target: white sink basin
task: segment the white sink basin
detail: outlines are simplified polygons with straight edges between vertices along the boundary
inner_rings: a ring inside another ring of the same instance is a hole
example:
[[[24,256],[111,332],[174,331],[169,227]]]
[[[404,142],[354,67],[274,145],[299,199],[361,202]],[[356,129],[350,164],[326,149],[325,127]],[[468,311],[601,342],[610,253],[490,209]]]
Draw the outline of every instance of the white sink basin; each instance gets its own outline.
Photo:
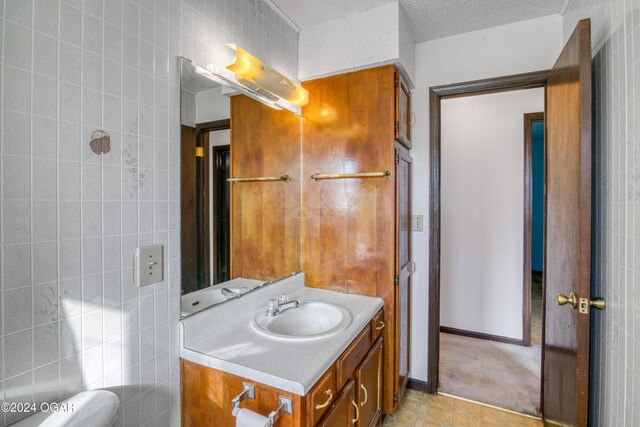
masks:
[[[297,308],[287,310],[281,314],[271,318],[266,316],[266,307],[251,318],[251,326],[254,331],[268,338],[284,341],[297,342],[314,341],[333,337],[345,331],[352,324],[352,314],[343,307],[330,303],[315,301],[302,301]]]

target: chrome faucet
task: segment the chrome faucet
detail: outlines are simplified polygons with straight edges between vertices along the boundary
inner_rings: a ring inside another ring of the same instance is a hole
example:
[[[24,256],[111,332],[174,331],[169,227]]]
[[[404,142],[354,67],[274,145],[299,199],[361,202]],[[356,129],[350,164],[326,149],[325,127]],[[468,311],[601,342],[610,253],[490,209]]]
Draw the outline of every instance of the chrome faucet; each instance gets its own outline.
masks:
[[[271,299],[268,301],[267,308],[266,316],[271,318],[279,315],[291,309],[294,309],[298,307],[299,303],[297,300],[289,301],[289,298],[287,294],[281,294],[278,299]]]

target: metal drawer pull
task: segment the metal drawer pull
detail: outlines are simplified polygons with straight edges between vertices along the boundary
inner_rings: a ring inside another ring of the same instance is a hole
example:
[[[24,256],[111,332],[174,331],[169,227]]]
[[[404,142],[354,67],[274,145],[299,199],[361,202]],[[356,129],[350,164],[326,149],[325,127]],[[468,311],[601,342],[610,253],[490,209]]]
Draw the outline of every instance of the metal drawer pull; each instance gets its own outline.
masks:
[[[364,393],[364,401],[359,405],[363,406],[367,403],[368,399],[368,394],[366,389],[364,385],[362,384],[361,383],[361,388]]]
[[[382,330],[385,326],[385,324],[383,320],[381,320],[376,327],[376,330]]]
[[[315,405],[315,409],[318,410],[326,407],[331,403],[332,399],[333,398],[331,389],[327,389],[325,392],[326,395],[328,395],[328,397],[325,403],[321,404],[317,404]]]
[[[357,404],[352,400],[352,403],[355,408],[356,412],[356,418],[351,421],[355,424],[359,419],[359,409]]]

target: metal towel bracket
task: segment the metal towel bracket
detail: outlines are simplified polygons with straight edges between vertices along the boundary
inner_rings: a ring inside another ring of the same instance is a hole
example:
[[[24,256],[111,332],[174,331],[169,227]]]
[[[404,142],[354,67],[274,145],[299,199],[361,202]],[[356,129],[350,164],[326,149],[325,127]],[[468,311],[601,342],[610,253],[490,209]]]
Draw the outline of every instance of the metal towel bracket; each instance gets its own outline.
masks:
[[[292,399],[287,397],[279,396],[278,401],[279,399],[279,405],[277,409],[271,412],[268,416],[269,423],[268,426],[272,427],[278,419],[282,413],[293,414],[293,403]]]
[[[236,417],[240,409],[241,402],[247,398],[251,399],[255,399],[255,386],[247,383],[243,383],[243,391],[237,396],[232,400],[233,409],[231,414]]]

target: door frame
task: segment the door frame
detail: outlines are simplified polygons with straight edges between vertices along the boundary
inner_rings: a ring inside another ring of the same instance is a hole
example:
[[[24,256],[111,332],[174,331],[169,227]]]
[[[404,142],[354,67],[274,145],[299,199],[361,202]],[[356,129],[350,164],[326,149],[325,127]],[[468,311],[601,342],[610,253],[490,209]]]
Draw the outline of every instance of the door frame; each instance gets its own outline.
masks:
[[[220,182],[216,173],[211,180],[213,187],[209,192],[211,198],[209,205],[213,205],[213,209],[211,213],[212,224],[217,224],[219,220],[219,212],[215,204],[220,202]],[[217,161],[218,153],[226,151],[230,151],[230,144],[225,144],[227,145],[210,146],[211,151],[209,161],[214,172],[217,172]],[[209,247],[213,246],[218,251],[222,247],[219,234],[216,225],[210,232],[211,241]],[[210,274],[214,273],[219,274],[218,270],[220,267],[219,257],[216,251],[217,260],[213,262],[214,270]],[[226,266],[227,268],[227,277],[230,278],[230,258],[231,252],[229,247],[228,259],[229,261]]]
[[[196,147],[202,148],[203,154],[200,164],[202,172],[199,178],[201,180],[200,184],[203,191],[198,195],[202,204],[199,214],[201,215],[201,232],[197,243],[199,264],[202,264],[198,275],[202,278],[202,282],[209,286],[211,280],[210,261],[210,234],[209,213],[210,195],[209,180],[210,154],[208,136],[209,132],[221,130],[231,129],[231,119],[220,120],[200,123],[196,123]]]
[[[430,142],[429,155],[429,186],[430,190],[429,203],[429,276],[428,293],[429,297],[427,367],[427,393],[436,394],[438,390],[440,349],[439,341],[440,327],[440,267],[441,185],[441,103],[442,99],[479,95],[535,88],[545,88],[550,70],[542,70],[533,72],[431,87],[429,91],[429,138]]]
[[[531,274],[532,270],[532,205],[533,177],[532,178],[533,167],[532,160],[533,156],[532,152],[533,148],[532,143],[532,127],[533,123],[544,122],[544,112],[524,113],[524,189],[523,193],[524,197],[524,237],[523,241],[524,245],[523,252],[523,323],[522,346],[531,346],[531,314],[532,292],[531,288],[532,280]]]

